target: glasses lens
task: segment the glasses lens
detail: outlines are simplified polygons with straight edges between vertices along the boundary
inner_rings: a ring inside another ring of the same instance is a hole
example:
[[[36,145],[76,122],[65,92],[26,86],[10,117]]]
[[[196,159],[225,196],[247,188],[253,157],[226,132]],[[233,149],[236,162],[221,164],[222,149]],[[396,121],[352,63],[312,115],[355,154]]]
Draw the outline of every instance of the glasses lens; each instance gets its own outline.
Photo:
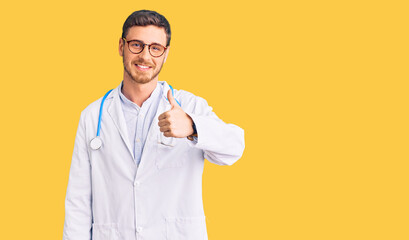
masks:
[[[143,46],[144,46],[142,42],[134,40],[129,42],[129,47],[130,51],[134,53],[138,53],[142,51],[143,50]]]
[[[157,57],[161,56],[163,53],[165,49],[162,45],[156,44],[152,44],[149,49],[152,56]]]

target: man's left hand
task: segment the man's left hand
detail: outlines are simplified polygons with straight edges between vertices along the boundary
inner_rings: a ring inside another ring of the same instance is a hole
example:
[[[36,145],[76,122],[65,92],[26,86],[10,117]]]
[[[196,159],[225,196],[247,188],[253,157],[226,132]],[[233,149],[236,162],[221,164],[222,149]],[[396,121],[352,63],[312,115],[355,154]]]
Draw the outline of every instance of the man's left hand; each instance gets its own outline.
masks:
[[[161,114],[158,118],[159,122],[158,123],[161,132],[163,132],[165,137],[170,137],[183,138],[191,135],[194,131],[192,125],[193,125],[193,121],[189,115],[185,113],[181,107],[177,103],[172,94],[170,89],[167,94],[168,99],[171,105],[171,109]]]

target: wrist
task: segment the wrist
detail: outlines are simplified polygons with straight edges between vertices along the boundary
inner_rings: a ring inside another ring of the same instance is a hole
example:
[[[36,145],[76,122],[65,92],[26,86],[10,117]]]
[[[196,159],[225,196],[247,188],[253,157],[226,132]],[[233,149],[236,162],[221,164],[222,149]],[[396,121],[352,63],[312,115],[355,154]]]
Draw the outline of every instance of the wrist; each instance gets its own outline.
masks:
[[[197,131],[195,123],[194,122],[192,123],[193,133],[190,135],[197,135]]]
[[[191,135],[187,136],[188,139],[192,141],[195,139],[193,138],[198,136],[196,126],[194,122],[192,123],[193,133]]]

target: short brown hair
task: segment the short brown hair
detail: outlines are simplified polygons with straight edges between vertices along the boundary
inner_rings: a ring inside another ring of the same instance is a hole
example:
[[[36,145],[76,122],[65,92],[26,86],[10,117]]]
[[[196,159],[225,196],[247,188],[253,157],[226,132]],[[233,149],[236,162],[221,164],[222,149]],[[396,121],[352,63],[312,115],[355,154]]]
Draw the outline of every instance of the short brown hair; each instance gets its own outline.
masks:
[[[130,15],[128,17],[124,23],[122,33],[122,38],[125,38],[128,32],[129,28],[133,27],[134,26],[144,26],[153,25],[162,28],[164,28],[166,35],[167,39],[167,43],[166,46],[170,45],[171,36],[171,32],[170,25],[166,18],[162,15],[154,11],[146,10],[140,10],[134,12]]]

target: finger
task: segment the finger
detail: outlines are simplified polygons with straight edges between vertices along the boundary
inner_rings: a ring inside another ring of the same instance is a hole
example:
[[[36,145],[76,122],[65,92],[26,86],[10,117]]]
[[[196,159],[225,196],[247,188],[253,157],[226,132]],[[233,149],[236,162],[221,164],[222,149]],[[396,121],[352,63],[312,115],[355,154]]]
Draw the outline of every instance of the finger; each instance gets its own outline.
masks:
[[[171,126],[162,126],[164,127],[160,127],[160,132],[166,132],[171,130],[170,127]]]
[[[173,133],[171,131],[167,131],[163,133],[165,137],[174,137]]]
[[[167,95],[170,105],[171,103],[172,108],[177,107],[178,105],[176,101],[173,96],[171,89],[169,89]]]
[[[168,116],[168,112],[166,112],[162,113],[160,116],[159,114],[158,120],[166,119]]]
[[[170,122],[166,120],[161,120],[158,122],[158,126],[161,127],[170,125]]]

